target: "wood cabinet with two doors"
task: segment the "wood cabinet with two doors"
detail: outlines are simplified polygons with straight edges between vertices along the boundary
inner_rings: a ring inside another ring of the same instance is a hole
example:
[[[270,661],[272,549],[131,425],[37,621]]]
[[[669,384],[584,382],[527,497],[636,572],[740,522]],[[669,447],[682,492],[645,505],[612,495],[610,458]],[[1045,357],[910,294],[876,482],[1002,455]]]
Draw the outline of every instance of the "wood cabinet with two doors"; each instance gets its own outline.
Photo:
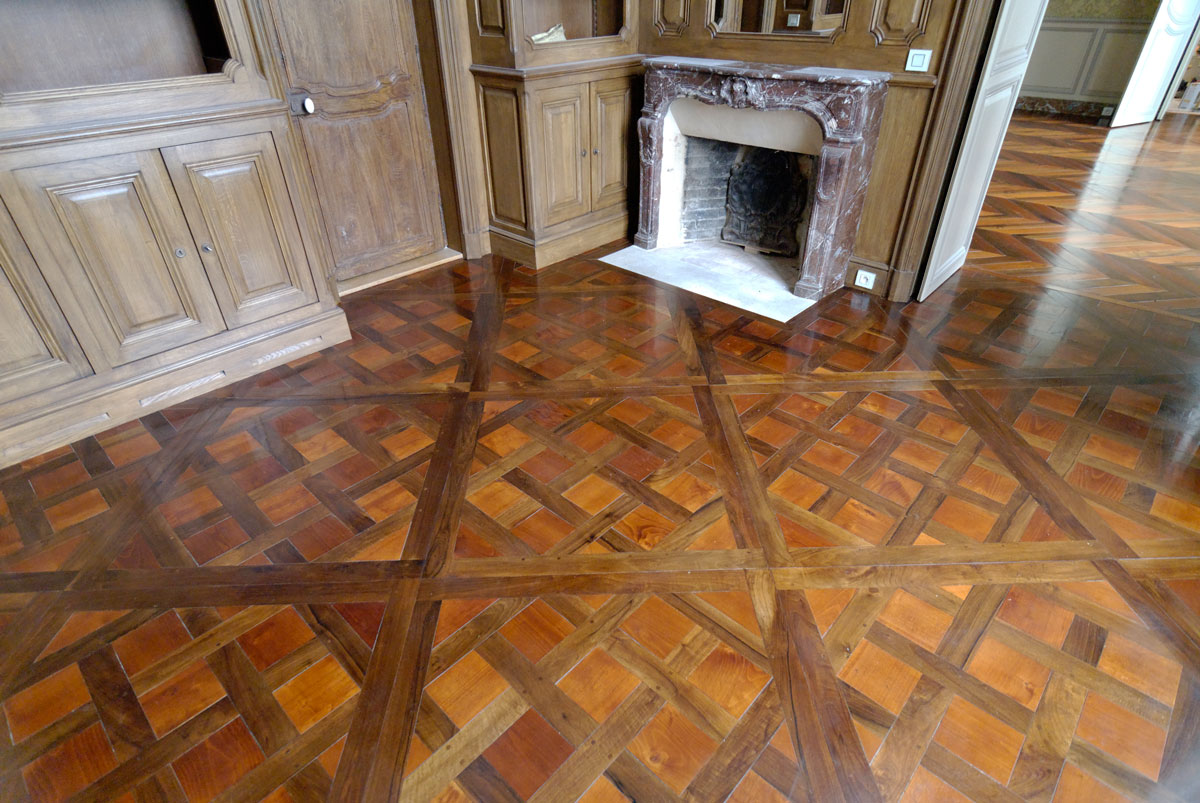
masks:
[[[275,142],[271,128],[218,139],[189,140],[185,130],[159,148],[134,138],[0,155],[0,308],[4,314],[0,330],[0,463],[62,438],[63,427],[83,433],[126,417],[123,411],[144,412],[261,369],[280,358],[344,339],[345,317],[332,303],[328,287],[318,292]],[[197,369],[172,370],[179,363],[194,363]],[[222,359],[204,359],[216,351]],[[19,425],[29,418],[29,432]]]
[[[336,296],[303,144],[292,122],[280,71],[271,62],[261,5],[234,0],[43,0],[0,7],[0,204],[0,468],[344,341],[350,332]]]
[[[635,115],[640,107],[640,62],[621,58],[610,64],[513,70],[476,67],[490,187],[493,251],[539,268],[628,235],[630,187],[637,188],[631,156],[634,152]]]
[[[641,105],[641,56],[638,49],[637,3],[632,0],[473,0],[467,8],[470,49],[478,101],[488,190],[492,251],[539,268],[630,235],[630,221],[636,218],[636,121]]]

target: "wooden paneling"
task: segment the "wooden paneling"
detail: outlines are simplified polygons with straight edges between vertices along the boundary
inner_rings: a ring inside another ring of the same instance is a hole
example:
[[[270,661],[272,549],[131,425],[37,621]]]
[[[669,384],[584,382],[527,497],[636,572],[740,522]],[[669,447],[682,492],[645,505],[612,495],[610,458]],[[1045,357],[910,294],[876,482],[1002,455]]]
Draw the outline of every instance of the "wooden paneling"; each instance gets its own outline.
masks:
[[[383,0],[338,5],[335,9],[316,0],[271,4],[283,52],[283,63],[293,96],[311,96],[317,112],[299,119],[338,279],[345,279],[380,270],[439,250],[445,245],[431,136],[420,79],[410,5]]]
[[[45,388],[54,386],[91,373],[89,366],[6,210],[0,204],[0,401],[6,401]]]
[[[686,0],[654,0],[654,24],[659,36],[678,36],[690,25],[690,3]]]
[[[483,35],[503,36],[505,32],[505,5],[504,0],[476,0],[476,10],[479,32]]]
[[[891,73],[879,149],[876,154],[855,252],[857,259],[889,268],[889,297],[910,297],[912,284],[923,258],[928,235],[954,148],[971,82],[996,0],[980,3],[936,3],[929,0],[873,0],[846,4],[835,31],[797,35],[789,33],[755,34],[720,29],[710,21],[712,5],[708,0],[688,0],[692,19],[709,22],[691,25],[678,35],[657,32],[654,2],[642,3],[640,50],[653,55],[738,59],[765,63],[877,70]],[[906,45],[929,49],[934,52],[928,73],[905,72]],[[740,4],[726,1],[726,12]]]
[[[627,200],[630,169],[630,155],[635,151],[631,134],[633,107],[631,82],[624,78],[616,78],[591,83],[591,168],[592,211],[623,203]]]
[[[92,363],[97,367],[111,368],[203,338],[226,328],[162,159],[157,151],[143,151],[18,170],[3,179],[5,186],[21,193],[11,210],[49,284],[62,305]]]
[[[485,128],[485,143],[493,218],[523,228],[527,225],[523,155],[523,140],[520,107],[517,91],[512,87],[480,86],[481,113]]]
[[[909,45],[918,37],[924,35],[933,0],[875,0],[872,12],[871,32],[879,44],[905,46]]]
[[[300,239],[300,234],[271,136],[264,133],[169,148],[163,154],[189,218],[214,290],[229,326],[240,326],[316,301],[316,293]]]
[[[586,214],[590,208],[590,131],[588,118],[589,90],[588,85],[576,85],[536,91],[534,103],[539,184],[542,189],[539,207],[543,225],[552,225]]]
[[[0,63],[0,93],[49,90],[204,74],[206,70],[199,40],[185,0],[42,0],[33,2],[0,1],[0,49],[5,53]]]

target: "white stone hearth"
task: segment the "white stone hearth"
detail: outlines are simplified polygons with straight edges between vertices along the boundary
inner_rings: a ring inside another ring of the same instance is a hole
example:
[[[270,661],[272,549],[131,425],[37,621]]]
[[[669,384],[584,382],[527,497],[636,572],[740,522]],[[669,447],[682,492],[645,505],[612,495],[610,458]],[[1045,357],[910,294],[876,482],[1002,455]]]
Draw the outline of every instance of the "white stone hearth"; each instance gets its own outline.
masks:
[[[633,246],[601,258],[602,262],[784,324],[816,303],[794,295],[791,289],[796,280],[797,268],[795,260],[748,253],[742,247],[717,241],[703,241],[672,247],[662,247],[651,250]]]

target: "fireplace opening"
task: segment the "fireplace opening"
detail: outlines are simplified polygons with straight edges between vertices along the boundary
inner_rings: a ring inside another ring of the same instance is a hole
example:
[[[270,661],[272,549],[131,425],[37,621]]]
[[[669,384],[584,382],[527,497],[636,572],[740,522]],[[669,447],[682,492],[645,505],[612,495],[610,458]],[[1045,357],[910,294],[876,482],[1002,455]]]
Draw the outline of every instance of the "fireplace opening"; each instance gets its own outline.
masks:
[[[680,226],[683,243],[718,240],[744,247],[747,252],[792,258],[797,257],[803,248],[807,232],[815,161],[811,155],[691,136],[685,138],[684,171],[680,209]]]
[[[639,224],[634,246],[607,255],[605,262],[778,321],[787,321],[843,284],[854,252],[889,76],[884,73],[683,57],[653,57],[645,60],[645,101],[638,125],[641,165]]]

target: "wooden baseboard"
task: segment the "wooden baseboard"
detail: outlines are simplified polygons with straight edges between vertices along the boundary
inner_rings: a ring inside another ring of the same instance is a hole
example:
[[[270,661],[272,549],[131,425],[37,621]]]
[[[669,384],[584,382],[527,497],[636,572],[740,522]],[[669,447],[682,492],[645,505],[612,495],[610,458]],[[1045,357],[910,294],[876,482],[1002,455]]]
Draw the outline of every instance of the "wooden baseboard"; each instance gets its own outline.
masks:
[[[851,255],[846,271],[845,284],[849,288],[879,296],[886,295],[892,270],[889,265]],[[869,289],[859,287],[855,282],[859,270],[869,271],[875,278],[873,287]]]
[[[105,390],[72,399],[72,386],[68,384],[59,390],[65,400],[10,425],[0,421],[0,469],[251,376],[275,366],[332,346],[349,338],[350,334],[344,311],[334,308],[283,329],[242,342],[203,358],[185,361]]]
[[[621,217],[602,221],[551,240],[531,241],[518,235],[496,229],[491,230],[491,244],[493,253],[512,259],[524,265],[540,269],[628,236],[628,216]]]
[[[337,286],[339,298],[365,289],[462,258],[462,253],[447,247],[440,250],[411,260],[358,276],[338,281]]]

